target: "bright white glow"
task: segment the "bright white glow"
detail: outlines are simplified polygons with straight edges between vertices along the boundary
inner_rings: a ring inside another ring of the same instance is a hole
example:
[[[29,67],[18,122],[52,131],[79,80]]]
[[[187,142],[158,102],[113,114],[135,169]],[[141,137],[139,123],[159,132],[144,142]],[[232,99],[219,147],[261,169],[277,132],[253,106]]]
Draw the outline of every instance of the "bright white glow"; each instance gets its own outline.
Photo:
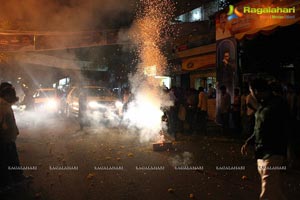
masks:
[[[155,78],[160,80],[160,86],[165,85],[166,87],[170,89],[171,87],[171,78],[167,76],[155,76]]]
[[[136,103],[135,104],[131,104],[130,107],[129,111],[126,113],[126,117],[130,119],[130,121],[138,127],[140,128],[144,128],[152,130],[155,129],[155,131],[153,132],[159,133],[159,132],[161,128],[161,117],[163,113],[160,109],[160,102],[155,99],[149,95],[138,94]]]
[[[58,102],[56,100],[52,99],[51,99],[47,101],[46,105],[48,109],[57,109],[58,106]]]
[[[101,106],[95,101],[90,101],[88,104],[89,107],[92,108],[98,108]]]
[[[138,87],[136,93],[134,100],[128,104],[128,109],[123,115],[124,122],[130,127],[138,128],[140,134],[140,138],[141,142],[156,141],[160,140],[160,132],[162,129],[162,122],[161,118],[163,114],[161,108],[165,106],[169,106],[173,103],[170,101],[168,96],[162,94],[160,87],[151,84],[151,83],[139,81],[139,83],[144,87]],[[137,79],[139,76],[136,76]]]
[[[192,14],[191,19],[192,17],[191,21],[194,22],[192,21],[197,21],[201,20],[201,9],[199,8],[197,8],[192,11],[191,12],[191,16]]]
[[[90,101],[89,103],[88,101],[88,106],[93,109],[101,108],[105,108],[106,106],[99,103],[95,101]]]
[[[16,105],[12,105],[12,109],[15,110],[18,108]]]
[[[202,12],[202,7],[198,7],[200,8],[197,8],[189,12],[183,14],[176,18],[178,20],[182,22],[191,22],[200,21],[204,20],[202,15],[203,11]]]
[[[119,101],[116,101],[115,106],[119,109],[123,107],[123,103]]]

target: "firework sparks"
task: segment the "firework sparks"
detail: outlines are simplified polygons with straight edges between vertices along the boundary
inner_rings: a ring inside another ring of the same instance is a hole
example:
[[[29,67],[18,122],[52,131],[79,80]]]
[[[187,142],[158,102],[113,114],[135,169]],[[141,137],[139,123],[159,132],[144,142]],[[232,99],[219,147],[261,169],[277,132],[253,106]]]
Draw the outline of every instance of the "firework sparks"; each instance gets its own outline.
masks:
[[[155,65],[157,68],[157,72],[163,74],[167,65],[167,60],[163,53],[161,49],[166,43],[167,39],[165,38],[168,37],[171,31],[170,22],[175,8],[173,4],[170,0],[141,0],[141,9],[137,13],[137,19],[135,24],[135,28],[132,36],[137,43],[138,47],[138,52],[141,62],[141,67],[151,66]]]
[[[174,102],[171,102],[167,95],[162,93],[158,81],[153,76],[159,74],[164,74],[167,64],[167,59],[162,51],[162,47],[164,47],[166,39],[171,30],[169,24],[175,8],[173,4],[170,0],[142,0],[140,4],[136,19],[131,32],[131,36],[134,42],[136,42],[139,61],[138,69],[136,73],[130,78],[131,82],[132,93],[135,95],[135,101],[130,104],[128,111],[125,116],[129,121],[140,129],[141,135],[141,139],[145,141],[156,140],[161,140],[161,136],[160,133],[162,129],[162,125],[161,118],[163,114],[161,107],[170,106]],[[146,77],[144,73],[147,71],[146,67],[151,68],[151,71],[156,73],[150,73],[151,77]]]

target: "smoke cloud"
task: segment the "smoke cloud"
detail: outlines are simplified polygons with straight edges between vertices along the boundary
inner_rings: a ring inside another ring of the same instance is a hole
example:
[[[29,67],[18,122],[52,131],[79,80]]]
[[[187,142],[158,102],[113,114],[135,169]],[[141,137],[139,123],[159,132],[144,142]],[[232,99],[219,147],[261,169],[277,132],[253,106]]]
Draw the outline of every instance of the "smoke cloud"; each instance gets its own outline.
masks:
[[[183,152],[182,154],[174,156],[174,157],[169,159],[170,164],[174,167],[179,166],[187,166],[192,164],[193,155],[189,152]]]
[[[56,30],[92,30],[110,25],[109,23],[114,23],[117,21],[119,24],[123,22],[126,15],[130,16],[136,5],[133,0],[22,0],[24,1],[16,0],[11,0],[7,1],[1,0],[0,15],[0,29],[9,30],[36,30],[43,31]]]

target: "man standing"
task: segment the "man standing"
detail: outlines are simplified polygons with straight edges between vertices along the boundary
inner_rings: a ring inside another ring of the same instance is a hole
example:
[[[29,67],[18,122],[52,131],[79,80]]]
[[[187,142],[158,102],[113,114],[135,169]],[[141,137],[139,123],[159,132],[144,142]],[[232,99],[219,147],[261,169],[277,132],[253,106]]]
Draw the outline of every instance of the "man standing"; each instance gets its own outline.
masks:
[[[207,94],[208,98],[215,98],[216,96],[216,91],[214,87],[213,87],[211,83],[208,85],[208,90]]]
[[[254,94],[249,93],[246,97],[246,123],[247,137],[250,137],[248,136],[253,134],[253,133],[255,122],[255,113],[257,109],[258,105],[256,104],[258,104],[256,98],[252,95]]]
[[[204,91],[204,89],[203,87],[199,87],[198,103],[197,108],[197,118],[199,130],[201,134],[206,134],[207,130],[207,116],[208,102],[208,98]]]
[[[228,94],[227,89],[225,85],[222,85],[220,88],[221,93],[220,102],[220,106],[221,121],[223,130],[223,134],[228,134],[230,133],[229,126],[229,117],[231,105],[231,97],[229,93]]]
[[[0,185],[1,189],[9,187],[14,184],[22,181],[26,179],[20,166],[18,155],[15,142],[19,131],[17,127],[13,111],[11,105],[18,101],[18,97],[16,97],[16,92],[13,86],[10,83],[4,82],[0,84]],[[10,167],[19,168],[18,170],[9,170]]]
[[[79,112],[78,117],[79,115],[79,120],[80,130],[82,131],[85,125],[86,127],[87,123],[87,120],[88,122],[87,115],[87,96],[83,88],[80,89],[79,98]]]
[[[241,99],[240,92],[239,88],[235,88],[234,91],[234,100],[232,106],[232,118],[234,126],[235,133],[239,135],[241,131]]]
[[[280,186],[280,170],[284,169],[283,160],[286,155],[287,147],[286,122],[287,107],[284,101],[281,97],[275,97],[272,93],[267,82],[262,79],[257,79],[250,83],[250,92],[257,100],[259,104],[257,111],[255,114],[255,125],[253,135],[248,138],[241,149],[241,153],[246,156],[247,152],[247,147],[251,141],[255,141],[255,155],[257,162],[258,171],[261,177],[261,189],[260,200],[278,200],[285,199]]]

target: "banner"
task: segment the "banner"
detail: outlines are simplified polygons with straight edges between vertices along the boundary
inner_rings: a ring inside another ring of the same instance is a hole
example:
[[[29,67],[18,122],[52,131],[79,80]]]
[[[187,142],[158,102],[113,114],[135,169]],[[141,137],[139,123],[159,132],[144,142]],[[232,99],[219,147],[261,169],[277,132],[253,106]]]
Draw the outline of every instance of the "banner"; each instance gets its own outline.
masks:
[[[11,51],[33,51],[54,50],[72,48],[76,48],[96,46],[110,45],[129,43],[129,38],[124,30],[105,30],[107,31],[71,32],[56,32],[34,33],[30,34],[14,33],[0,33],[0,52]],[[119,42],[119,32],[122,31],[122,38]]]
[[[6,33],[8,34],[1,34],[0,32],[0,52],[11,51],[33,51],[35,50],[34,41],[34,35],[28,34],[12,34]]]
[[[217,65],[216,69],[217,91],[216,102],[217,112],[217,116],[216,120],[221,123],[220,117],[221,103],[221,93],[220,89],[221,85],[226,87],[226,92],[230,95],[232,104],[234,97],[234,89],[239,87],[238,74],[239,76],[238,63],[237,47],[237,43],[236,38],[232,37],[230,38],[229,38],[217,41],[217,59],[216,61]]]
[[[47,50],[58,49],[73,48],[84,47],[101,45],[105,45],[107,44],[107,40],[105,32],[81,32],[79,33],[64,33],[54,34],[40,35],[36,35],[36,40],[35,44],[36,50]]]

